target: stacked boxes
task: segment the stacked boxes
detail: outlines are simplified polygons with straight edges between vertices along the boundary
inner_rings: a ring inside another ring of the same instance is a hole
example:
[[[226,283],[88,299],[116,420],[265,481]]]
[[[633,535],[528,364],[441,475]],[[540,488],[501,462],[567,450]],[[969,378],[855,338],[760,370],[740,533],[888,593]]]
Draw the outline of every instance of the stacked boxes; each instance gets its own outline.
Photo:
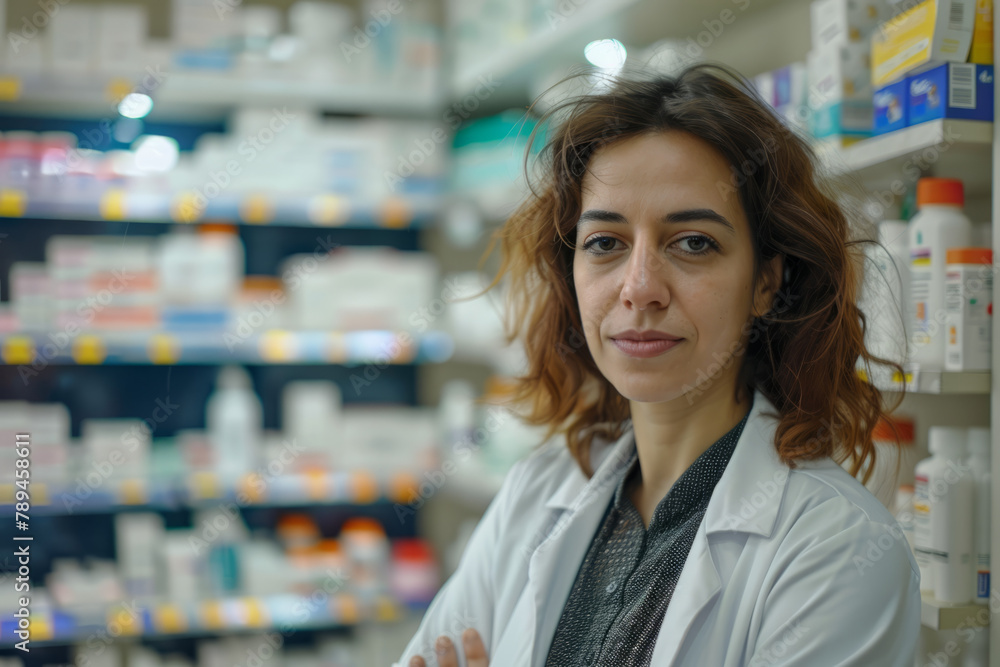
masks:
[[[814,0],[811,6],[812,48],[808,57],[809,105],[811,109],[810,131],[815,138],[841,144],[847,144],[872,134],[873,118],[870,54],[871,36],[881,21],[886,19],[888,10],[884,0]]]
[[[925,0],[881,25],[872,36],[872,84],[877,87],[874,96],[875,118],[874,132],[878,134],[941,118],[993,121],[992,3],[985,0],[956,0],[950,3],[939,0]]]
[[[975,12],[975,0],[926,0],[882,25],[871,37],[872,67],[872,84],[878,88],[903,78],[916,69],[931,63],[952,62],[966,62],[972,41]]]

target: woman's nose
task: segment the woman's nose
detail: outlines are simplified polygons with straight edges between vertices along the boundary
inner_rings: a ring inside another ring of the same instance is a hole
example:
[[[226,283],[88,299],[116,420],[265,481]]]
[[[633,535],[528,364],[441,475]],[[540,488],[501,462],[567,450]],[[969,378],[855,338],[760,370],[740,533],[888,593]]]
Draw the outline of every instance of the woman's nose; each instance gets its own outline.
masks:
[[[624,281],[621,294],[624,305],[642,310],[649,308],[664,308],[669,304],[670,294],[667,284],[663,277],[664,260],[654,252],[637,245],[628,259]]]

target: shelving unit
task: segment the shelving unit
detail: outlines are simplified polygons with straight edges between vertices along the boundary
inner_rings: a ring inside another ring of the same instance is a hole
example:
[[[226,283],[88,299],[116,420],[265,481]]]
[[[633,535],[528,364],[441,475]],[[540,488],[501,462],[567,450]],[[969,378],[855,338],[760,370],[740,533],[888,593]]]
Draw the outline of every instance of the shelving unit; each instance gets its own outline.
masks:
[[[310,198],[278,199],[264,195],[221,195],[208,201],[203,209],[184,205],[196,201],[195,193],[179,193],[172,195],[153,194],[111,189],[92,199],[62,200],[35,196],[19,190],[3,189],[0,193],[0,217],[63,220],[148,222],[159,223],[195,223],[206,220],[254,225],[337,227],[387,229],[419,228],[431,223],[440,212],[439,197],[393,198],[379,203],[357,202],[332,194],[318,195]]]
[[[895,373],[891,384],[879,387],[882,391],[897,392],[902,391],[925,394],[990,394],[992,374],[988,371],[978,372],[954,372],[934,370],[921,370],[914,368],[907,371],[904,378]],[[859,375],[864,378],[866,373],[859,370]]]
[[[417,89],[374,83],[297,79],[279,71],[271,75],[249,75],[236,71],[211,71],[187,70],[173,66],[150,66],[149,70],[130,72],[70,76],[46,73],[6,72],[0,74],[0,112],[90,118],[100,118],[118,115],[114,104],[129,92],[149,90],[154,99],[154,109],[149,118],[154,121],[169,120],[201,121],[224,118],[234,108],[245,105],[296,108],[316,108],[338,114],[369,114],[383,116],[429,116],[440,107],[440,95]]]
[[[960,605],[948,605],[928,596],[922,598],[921,619],[922,624],[928,628],[936,630],[950,630],[983,627],[989,626],[990,609],[988,605],[982,604]]]
[[[63,333],[66,343],[60,346],[61,338],[51,339],[48,333],[0,334],[0,359],[8,365],[57,364],[103,365],[122,364],[207,364],[230,363],[257,364],[340,364],[349,366],[376,363],[409,364],[440,363],[448,360],[454,348],[454,341],[447,332],[429,331],[423,334],[377,330],[363,331],[307,331],[263,330],[244,337],[228,329],[185,333],[149,332],[86,332],[71,337]]]
[[[365,505],[380,502],[409,503],[417,497],[421,471],[395,470],[389,466],[378,470],[354,470],[320,471],[263,478],[247,475],[234,485],[224,484],[214,472],[202,471],[171,479],[145,479],[133,478],[107,479],[96,489],[87,488],[87,497],[82,497],[74,483],[58,486],[39,481],[32,482],[34,514],[48,516],[142,510],[172,510],[188,508],[217,507],[221,503],[234,503],[241,507],[278,507],[312,505]],[[13,517],[15,486],[11,484],[0,484],[0,516]]]
[[[497,51],[477,62],[457,62],[450,79],[450,99],[457,103],[473,96],[481,102],[478,113],[489,113],[506,108],[526,106],[534,96],[533,81],[539,73],[539,62],[554,66],[581,64],[585,45],[595,39],[616,37],[631,44],[648,45],[662,39],[675,39],[685,44],[707,30],[704,22],[730,16],[723,29],[733,37],[720,40],[709,32],[708,46],[702,48],[705,57],[730,62],[739,56],[748,70],[769,68],[771,60],[761,54],[740,50],[738,54],[726,49],[724,41],[745,42],[744,35],[754,33],[778,11],[799,14],[804,6],[787,0],[757,0],[750,2],[727,0],[706,0],[696,3],[673,1],[665,3],[654,0],[610,0],[599,3],[569,0],[546,12],[544,24],[532,34],[523,34],[520,42]],[[801,34],[784,35],[789,43],[780,45],[782,50],[794,50]],[[485,81],[497,84],[487,96],[477,95],[476,89]],[[781,64],[778,54],[774,67]]]
[[[929,169],[935,174],[963,179],[968,194],[974,196],[989,195],[992,184],[991,175],[992,146],[994,130],[991,122],[940,119],[863,140],[842,150],[824,144],[817,148],[826,165],[830,176],[841,181],[850,179],[860,181],[868,190],[885,190],[900,189],[915,181],[922,171]]]
[[[48,646],[70,644],[90,639],[116,637],[149,640],[183,636],[188,637],[209,636],[239,632],[262,632],[279,629],[285,633],[308,630],[344,628],[368,622],[387,624],[396,621],[408,613],[419,612],[426,606],[409,606],[389,596],[381,595],[366,603],[356,595],[335,591],[318,601],[309,596],[292,595],[254,596],[212,599],[188,603],[137,604],[111,606],[102,613],[89,612],[78,614],[56,609],[49,618],[35,616],[29,620],[33,645]],[[7,618],[0,621],[0,649],[10,649],[18,640],[13,632],[17,624]]]
[[[575,1],[563,3],[545,28],[479,61],[458,61],[443,90],[430,97],[398,87],[324,84],[280,78],[254,79],[220,73],[176,72],[156,90],[152,120],[168,118],[218,119],[242,104],[316,108],[339,114],[401,115],[439,119],[442,108],[476,97],[478,116],[509,107],[524,108],[531,99],[539,70],[582,60],[583,46],[594,38],[615,37],[644,46],[662,38],[692,39],[705,30],[704,23],[732,10],[739,18],[705,54],[751,73],[804,57],[802,32],[771,25],[779,12],[801,23],[809,5],[781,0],[709,0],[697,3],[615,0],[602,3]],[[274,331],[257,331],[231,351],[220,334],[84,332],[53,356],[47,354],[48,333],[0,333],[0,356],[5,364],[114,365],[146,366],[236,363],[259,365],[361,364],[385,361],[383,352],[400,332]],[[210,220],[255,225],[389,229],[414,228],[430,231],[443,211],[443,196],[401,198],[380,202],[356,202],[330,195],[279,201],[266,195],[221,195],[195,219],[180,214],[192,193],[150,196],[115,189],[87,201],[53,201],[15,190],[0,191],[0,217],[19,219],[190,223]],[[935,121],[857,143],[845,149],[818,148],[832,183],[892,192],[897,183],[910,186],[921,173],[962,178],[971,197],[991,197],[1000,151],[996,124],[947,120]],[[346,595],[306,621],[288,625],[282,612],[301,601],[300,597],[214,599],[189,606],[165,604],[145,609],[125,636],[147,639],[291,628],[338,628],[366,621],[390,622],[406,612],[396,600],[382,599],[373,610],[361,611],[357,599]],[[134,85],[130,78],[108,76],[97,82],[80,77],[64,81],[29,75],[0,75],[0,112],[106,117],[114,114],[113,101]],[[410,495],[419,478],[415,472],[360,471],[320,477],[286,476],[247,506],[274,507],[313,504],[401,502]],[[238,488],[225,488],[209,474],[160,482],[123,479],[113,490],[92,496],[78,512],[192,509],[233,499]],[[884,390],[940,395],[940,406],[920,419],[948,419],[949,407],[969,397],[991,396],[991,415],[1000,415],[1000,395],[991,392],[993,373],[1000,372],[1000,361],[995,360],[993,372],[965,373],[914,370]],[[71,643],[106,630],[115,610],[87,618],[31,619],[38,645]],[[503,478],[484,475],[451,478],[441,491],[464,509],[482,510],[494,496]],[[443,332],[429,332],[387,361],[393,364],[437,364],[454,360],[454,340]],[[984,605],[947,606],[924,598],[920,618],[929,629],[983,626]],[[59,515],[58,490],[41,488],[40,515]],[[0,485],[0,515],[10,514],[11,487]],[[10,648],[9,619],[0,620],[0,648]],[[484,99],[476,91],[485,80],[497,85]],[[994,526],[1000,516],[1000,491],[994,491]],[[776,41],[772,55],[760,55],[766,39]],[[1000,480],[1000,456],[993,455],[993,476]],[[1000,218],[1000,202],[992,198],[993,220]],[[993,530],[994,551],[1000,554],[1000,531]],[[991,644],[1000,647],[1000,630],[992,629]],[[994,349],[1000,350],[1000,327],[994,327]],[[1000,650],[994,649],[991,664],[1000,667]]]

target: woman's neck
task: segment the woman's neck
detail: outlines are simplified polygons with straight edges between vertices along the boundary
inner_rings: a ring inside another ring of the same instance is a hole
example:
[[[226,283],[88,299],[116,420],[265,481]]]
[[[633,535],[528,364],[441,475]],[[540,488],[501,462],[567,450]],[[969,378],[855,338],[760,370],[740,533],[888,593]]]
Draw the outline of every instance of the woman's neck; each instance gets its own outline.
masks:
[[[665,403],[650,403],[630,402],[632,423],[642,477],[630,490],[630,495],[647,524],[652,511],[677,480],[697,458],[743,419],[751,405],[751,395],[742,391],[737,402],[730,387],[707,391],[690,403],[685,395]]]

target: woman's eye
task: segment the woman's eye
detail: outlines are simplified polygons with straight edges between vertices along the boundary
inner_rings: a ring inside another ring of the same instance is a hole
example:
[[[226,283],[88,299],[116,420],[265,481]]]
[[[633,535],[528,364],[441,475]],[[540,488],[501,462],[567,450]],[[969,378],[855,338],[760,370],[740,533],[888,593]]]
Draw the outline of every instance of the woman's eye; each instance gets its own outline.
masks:
[[[584,251],[589,251],[593,254],[604,254],[613,250],[617,239],[607,236],[597,236],[587,241],[583,246]],[[595,244],[598,245],[597,250],[590,250]]]
[[[711,251],[718,249],[718,245],[709,237],[701,235],[692,235],[680,239],[677,243],[688,243],[688,249],[683,251],[689,254],[706,254]]]
[[[703,255],[719,249],[718,244],[709,237],[702,235],[691,235],[678,240],[674,244],[687,244],[687,248],[680,248],[683,253],[690,255]],[[608,254],[613,251],[618,242],[617,238],[606,236],[596,236],[587,241],[583,246],[584,250],[594,255]]]

